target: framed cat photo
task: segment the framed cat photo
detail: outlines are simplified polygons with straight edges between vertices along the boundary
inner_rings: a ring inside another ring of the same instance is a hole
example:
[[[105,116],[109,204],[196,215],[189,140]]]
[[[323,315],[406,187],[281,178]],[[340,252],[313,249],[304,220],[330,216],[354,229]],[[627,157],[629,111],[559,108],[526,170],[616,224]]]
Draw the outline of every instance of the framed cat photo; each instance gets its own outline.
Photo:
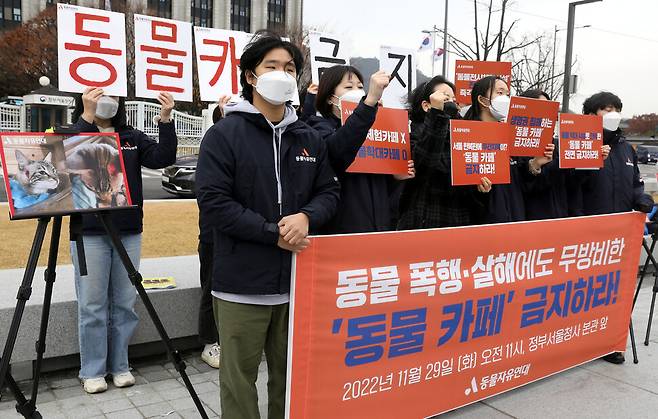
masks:
[[[47,133],[0,133],[0,155],[11,219],[24,219],[112,209],[119,209],[132,206],[118,134],[114,133],[96,133],[68,135]]]

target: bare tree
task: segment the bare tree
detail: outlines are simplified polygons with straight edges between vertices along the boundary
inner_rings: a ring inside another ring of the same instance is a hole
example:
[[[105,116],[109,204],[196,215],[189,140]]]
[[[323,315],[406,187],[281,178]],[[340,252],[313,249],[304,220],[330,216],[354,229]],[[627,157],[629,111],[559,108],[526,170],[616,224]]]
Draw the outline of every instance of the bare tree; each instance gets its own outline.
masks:
[[[529,89],[539,89],[545,91],[554,101],[561,92],[563,85],[563,80],[564,72],[562,68],[556,69],[553,66],[555,61],[553,56],[555,52],[547,35],[545,34],[538,37],[534,43],[522,49],[516,50],[508,54],[505,58],[513,63],[512,70],[511,86],[518,94]]]

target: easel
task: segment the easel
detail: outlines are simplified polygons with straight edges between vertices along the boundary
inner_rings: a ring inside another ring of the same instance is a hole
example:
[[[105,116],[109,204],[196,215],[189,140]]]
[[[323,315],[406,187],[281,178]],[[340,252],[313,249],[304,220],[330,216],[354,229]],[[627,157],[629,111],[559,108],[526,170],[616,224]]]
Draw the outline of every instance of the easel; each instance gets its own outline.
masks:
[[[650,262],[654,269],[654,279],[653,292],[645,339],[644,345],[648,346],[649,342],[653,317],[656,299],[658,292],[658,263],[654,257],[653,252],[658,241],[658,223],[652,221],[649,225],[649,230],[651,233],[652,240],[651,245],[648,245],[645,237],[642,244],[644,249],[647,254],[647,257],[641,271],[640,278],[635,293],[633,301],[633,308],[639,295],[640,290],[647,272]]]
[[[46,284],[39,335],[36,345],[37,358],[34,363],[32,393],[28,401],[9,372],[10,362],[26,303],[31,296],[34,277],[50,217],[39,218],[35,234],[23,279],[18,291],[16,306],[0,363],[0,390],[7,383],[17,402],[16,407],[17,412],[26,418],[39,419],[43,416],[36,410],[36,402],[47,329],[53,288],[56,276],[56,268],[61,230],[62,216],[55,216],[52,229],[47,268],[44,275]],[[207,419],[207,414],[185,371],[186,365],[179,352],[175,349],[142,284],[142,276],[135,268],[111,220],[111,211],[104,210],[94,213],[99,219],[112,243],[114,250],[118,253],[132,283],[135,287],[166,348],[169,357],[182,379],[202,418]],[[84,259],[84,251],[78,251],[81,276],[86,274],[86,263]],[[71,222],[75,224],[81,222],[78,215],[71,215]],[[81,236],[77,236],[76,241],[78,249],[83,250]]]

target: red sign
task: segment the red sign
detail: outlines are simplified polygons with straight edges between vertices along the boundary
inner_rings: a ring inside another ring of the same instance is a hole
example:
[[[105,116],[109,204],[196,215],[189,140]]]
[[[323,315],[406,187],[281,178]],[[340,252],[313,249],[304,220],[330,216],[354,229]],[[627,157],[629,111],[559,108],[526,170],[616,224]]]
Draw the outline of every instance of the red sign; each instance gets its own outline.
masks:
[[[510,156],[542,156],[547,145],[552,143],[554,130],[557,120],[559,107],[559,103],[557,102],[513,96],[511,100],[508,118],[509,124],[513,126],[513,136],[510,145]]]
[[[503,184],[510,183],[510,175],[509,142],[511,134],[510,125],[497,122],[486,122],[452,119],[450,123],[451,134],[450,138],[451,154],[451,165],[452,185],[480,185],[482,177],[487,177],[493,184]]]
[[[603,136],[602,117],[593,115],[563,114],[560,113],[559,167],[564,169],[575,168],[580,168],[591,169],[603,167],[603,157],[601,151],[603,144]]]
[[[395,109],[379,107],[376,118],[369,132],[354,161],[347,171],[353,173],[394,174],[406,174],[408,170],[408,162],[411,158],[410,153],[410,146],[408,112],[403,109]],[[357,103],[341,101],[341,118],[343,125],[357,107]]]
[[[625,213],[612,215],[494,225],[401,232],[313,237],[309,249],[296,256],[290,320],[287,410],[290,419],[357,418],[397,419],[430,417],[505,392],[616,351],[625,351],[645,214]]]
[[[455,66],[455,93],[457,102],[463,105],[471,104],[471,91],[475,82],[485,77],[493,75],[501,77],[509,86],[511,78],[511,62],[470,61],[464,60],[457,60]]]

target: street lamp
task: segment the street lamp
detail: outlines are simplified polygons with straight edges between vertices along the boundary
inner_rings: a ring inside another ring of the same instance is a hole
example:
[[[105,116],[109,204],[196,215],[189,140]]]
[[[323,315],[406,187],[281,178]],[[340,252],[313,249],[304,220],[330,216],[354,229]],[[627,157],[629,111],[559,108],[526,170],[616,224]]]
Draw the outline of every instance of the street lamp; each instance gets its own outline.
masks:
[[[573,47],[574,21],[575,21],[575,9],[577,5],[592,3],[601,1],[603,0],[583,0],[569,3],[568,14],[567,37],[567,41],[565,58],[564,81],[562,105],[562,112],[565,113],[569,111],[569,87],[571,76],[571,70]]]
[[[551,83],[551,98],[555,99],[555,69],[556,45],[556,37],[558,32],[563,31],[568,29],[566,28],[560,28],[559,30],[556,24],[554,30],[552,60],[551,75],[550,79]],[[586,25],[580,26],[573,28],[576,29],[588,28],[592,26],[588,24]]]

